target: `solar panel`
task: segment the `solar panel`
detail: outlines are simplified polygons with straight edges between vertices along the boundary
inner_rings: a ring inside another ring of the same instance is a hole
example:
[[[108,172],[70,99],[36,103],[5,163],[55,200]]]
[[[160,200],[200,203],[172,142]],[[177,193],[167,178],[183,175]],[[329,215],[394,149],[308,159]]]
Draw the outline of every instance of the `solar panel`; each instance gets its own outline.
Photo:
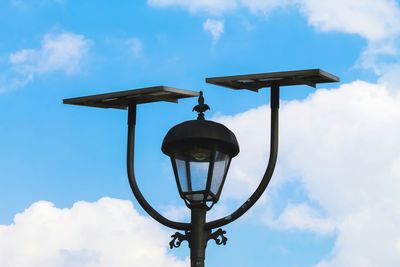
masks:
[[[319,69],[310,69],[308,70],[302,70],[279,72],[264,73],[232,76],[218,77],[206,78],[207,83],[213,84],[237,90],[242,89],[246,89],[256,91],[264,87],[279,86],[306,85],[316,87],[316,84],[321,83],[339,82],[340,81],[339,77]]]
[[[102,94],[74,98],[64,99],[62,103],[67,104],[78,105],[102,108],[107,108],[126,109],[131,103],[140,104],[163,101],[177,103],[180,98],[198,97],[199,93],[194,91],[186,90],[165,86],[153,86],[155,87],[150,87]]]

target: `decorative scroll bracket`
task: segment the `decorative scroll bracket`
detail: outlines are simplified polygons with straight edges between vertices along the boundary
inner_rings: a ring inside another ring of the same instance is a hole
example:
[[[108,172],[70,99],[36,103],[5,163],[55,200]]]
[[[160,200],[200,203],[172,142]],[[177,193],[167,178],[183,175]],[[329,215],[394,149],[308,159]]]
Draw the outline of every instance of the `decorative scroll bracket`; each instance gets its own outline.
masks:
[[[180,247],[180,246],[183,241],[187,241],[189,244],[189,248],[190,246],[191,239],[191,235],[190,231],[185,231],[185,235],[179,232],[177,232],[171,236],[172,240],[169,243],[170,249],[176,248]],[[228,238],[225,236],[226,232],[220,228],[212,233],[211,231],[208,232],[207,237],[207,241],[213,239],[217,245],[226,245]]]
[[[169,243],[170,249],[173,249],[175,246],[175,248],[180,247],[180,246],[183,241],[186,241],[190,242],[190,231],[185,231],[185,234],[180,234],[182,233],[177,232],[173,235],[171,236],[172,240]]]
[[[226,232],[220,228],[212,233],[210,231],[208,238],[208,240],[213,239],[216,243],[218,245],[226,245],[228,238],[225,236]]]

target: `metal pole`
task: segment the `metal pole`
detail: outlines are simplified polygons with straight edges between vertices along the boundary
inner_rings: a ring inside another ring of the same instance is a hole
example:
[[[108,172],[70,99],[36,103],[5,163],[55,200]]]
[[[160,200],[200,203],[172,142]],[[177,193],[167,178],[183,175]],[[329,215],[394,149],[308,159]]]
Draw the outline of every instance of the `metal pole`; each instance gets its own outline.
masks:
[[[206,244],[207,246],[208,233],[205,228],[206,220],[206,210],[203,206],[198,208],[191,208],[191,228],[189,244],[190,249],[191,267],[204,267]]]

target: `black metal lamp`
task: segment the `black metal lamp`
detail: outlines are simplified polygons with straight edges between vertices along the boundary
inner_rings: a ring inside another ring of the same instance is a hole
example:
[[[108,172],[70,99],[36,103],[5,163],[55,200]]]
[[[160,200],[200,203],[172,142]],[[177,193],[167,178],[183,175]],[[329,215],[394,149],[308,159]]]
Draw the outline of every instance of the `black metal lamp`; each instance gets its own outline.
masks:
[[[339,82],[339,78],[319,69],[305,70],[207,78],[206,82],[236,90],[246,89],[257,92],[261,88],[270,87],[270,105],[271,111],[269,160],[264,174],[258,186],[251,196],[231,214],[212,221],[206,221],[206,211],[212,207],[218,200],[228,171],[231,159],[239,153],[239,146],[233,133],[220,123],[204,120],[204,111],[210,108],[204,102],[204,97],[196,92],[163,86],[152,87],[76,98],[66,99],[62,102],[69,104],[105,108],[128,109],[127,173],[130,186],[135,197],[143,209],[153,218],[163,225],[178,230],[183,230],[184,234],[177,232],[171,236],[170,248],[179,247],[184,240],[189,243],[190,250],[191,266],[196,267],[204,267],[205,251],[208,242],[211,238],[219,245],[225,245],[227,240],[222,229],[216,229],[236,220],[249,210],[261,196],[267,187],[273,174],[278,155],[278,140],[279,96],[280,86],[305,85],[314,87],[319,83]],[[198,112],[198,119],[181,123],[172,128],[167,134],[162,145],[162,151],[171,158],[178,187],[181,196],[191,210],[191,219],[190,223],[172,221],[163,216],[152,207],[143,196],[137,184],[134,169],[134,153],[136,118],[136,107],[140,104],[162,101],[175,102],[182,98],[194,97],[199,95],[199,104],[192,109]]]
[[[186,121],[177,125],[170,129],[164,139],[162,146],[162,150],[166,155],[170,156],[180,196],[184,199],[186,204],[189,208],[203,206],[209,209],[218,201],[230,164],[232,158],[236,156],[239,152],[239,147],[234,133],[222,124],[204,119],[204,111],[209,108],[204,102],[202,92],[200,92],[199,103],[193,110],[199,111],[197,120]]]

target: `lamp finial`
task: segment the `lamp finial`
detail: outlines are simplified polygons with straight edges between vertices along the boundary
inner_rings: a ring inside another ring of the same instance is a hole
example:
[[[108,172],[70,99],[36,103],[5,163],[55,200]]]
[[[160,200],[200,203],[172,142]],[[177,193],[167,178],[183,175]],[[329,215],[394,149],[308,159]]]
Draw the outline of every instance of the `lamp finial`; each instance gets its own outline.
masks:
[[[199,93],[198,104],[192,110],[192,111],[196,111],[198,114],[198,120],[204,120],[204,113],[205,111],[210,109],[210,107],[206,104],[204,102],[203,92],[201,90]]]

